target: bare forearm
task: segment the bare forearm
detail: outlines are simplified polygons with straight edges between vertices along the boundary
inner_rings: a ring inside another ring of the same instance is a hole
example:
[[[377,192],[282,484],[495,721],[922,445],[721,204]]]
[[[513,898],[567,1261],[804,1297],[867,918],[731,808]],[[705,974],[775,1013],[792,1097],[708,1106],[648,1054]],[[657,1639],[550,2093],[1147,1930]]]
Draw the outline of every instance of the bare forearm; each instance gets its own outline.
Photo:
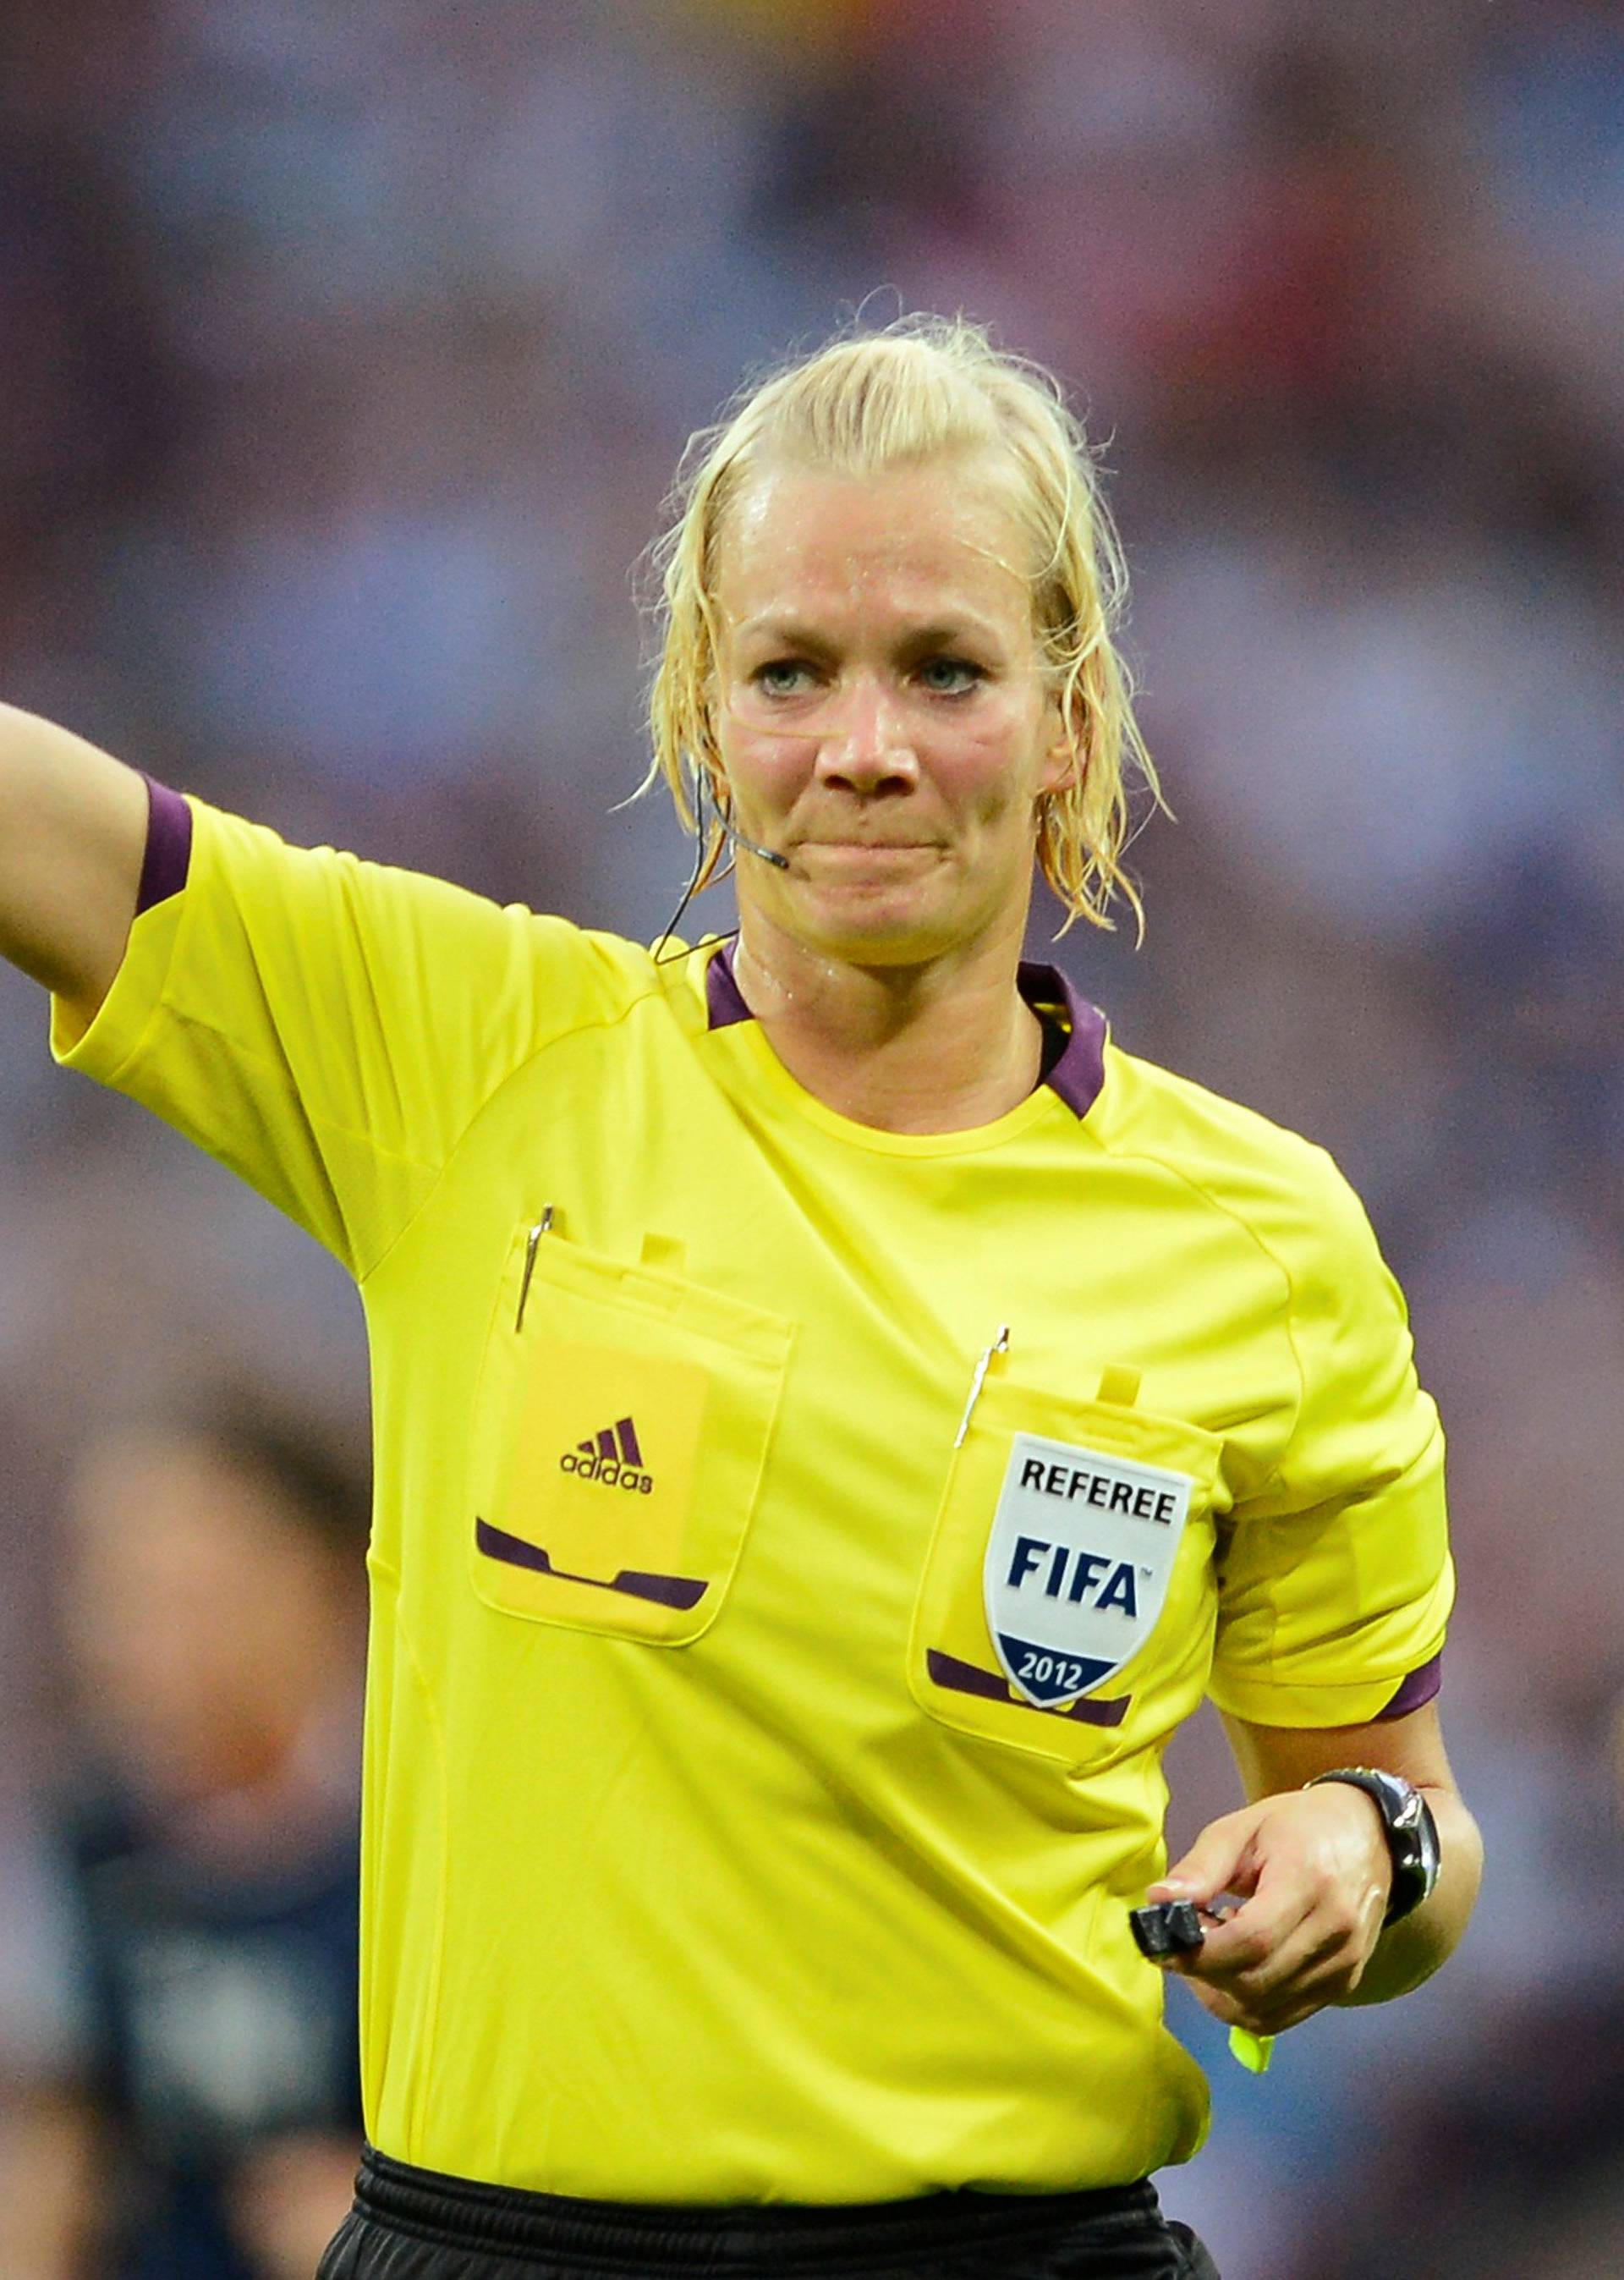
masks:
[[[1440,1869],[1437,1883],[1426,1903],[1381,1936],[1357,1988],[1341,1999],[1345,2007],[1381,2003],[1407,1992],[1430,1976],[1451,1954],[1463,1936],[1476,1900],[1482,1868],[1482,1842],[1475,1822],[1456,1791],[1447,1787],[1422,1785],[1439,1832]]]
[[[69,2280],[86,2268],[84,2258],[91,2230],[87,2214],[93,2199],[93,2132],[87,2113],[69,2099],[12,2095],[0,2107],[0,2269],[9,2280]]]
[[[1282,2032],[1329,2005],[1370,2004],[1401,1995],[1436,1970],[1458,1943],[1472,1911],[1481,1876],[1482,1842],[1451,1776],[1435,1702],[1397,1719],[1339,1729],[1284,1729],[1226,1718],[1251,1802],[1211,1823],[1147,1895],[1151,1900],[1185,1899],[1209,1911],[1232,1893],[1241,1905],[1212,1919],[1199,1949],[1174,1961],[1207,2009],[1228,2023],[1261,2035]],[[1432,1809],[1438,1833],[1438,1878],[1426,1901],[1387,1932],[1380,1929],[1391,1896],[1395,1863],[1410,1851],[1395,1847],[1383,1803],[1362,1779],[1334,1778],[1382,1769],[1421,1791]]]
[[[0,705],[0,954],[54,991],[93,1010],[118,967],[135,907],[145,836],[146,793],[138,774],[71,732],[12,706]]]

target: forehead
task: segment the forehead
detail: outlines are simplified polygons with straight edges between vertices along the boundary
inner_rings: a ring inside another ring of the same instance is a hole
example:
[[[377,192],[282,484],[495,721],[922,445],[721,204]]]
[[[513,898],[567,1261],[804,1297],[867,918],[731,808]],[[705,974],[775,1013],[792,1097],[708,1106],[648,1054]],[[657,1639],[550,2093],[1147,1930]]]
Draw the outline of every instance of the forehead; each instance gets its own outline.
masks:
[[[104,1443],[86,1456],[72,1484],[68,1507],[73,1532],[99,1561],[119,1546],[138,1560],[143,1546],[181,1547],[203,1539],[233,1545],[295,1535],[298,1530],[273,1487],[206,1443],[181,1434],[137,1433]]]
[[[728,625],[744,630],[758,618],[788,607],[839,614],[859,609],[938,617],[952,611],[989,618],[1011,633],[1031,627],[1030,544],[1012,509],[1010,474],[984,452],[859,475],[791,465],[768,466],[752,473],[728,510],[719,539],[716,595]]]

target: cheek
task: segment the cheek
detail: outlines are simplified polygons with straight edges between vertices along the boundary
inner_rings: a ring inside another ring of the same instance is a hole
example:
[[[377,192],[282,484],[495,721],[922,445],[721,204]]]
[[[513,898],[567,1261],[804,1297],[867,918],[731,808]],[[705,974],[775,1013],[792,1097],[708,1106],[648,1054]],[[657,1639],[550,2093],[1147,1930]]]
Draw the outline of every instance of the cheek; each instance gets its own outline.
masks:
[[[743,792],[746,799],[781,807],[791,805],[812,774],[819,747],[815,738],[757,728],[735,716],[723,721],[718,741],[726,775],[736,792]]]
[[[1035,733],[1026,707],[1011,705],[986,712],[980,720],[940,740],[933,755],[932,773],[944,795],[958,808],[995,821],[1015,811],[1026,816],[1035,795]]]

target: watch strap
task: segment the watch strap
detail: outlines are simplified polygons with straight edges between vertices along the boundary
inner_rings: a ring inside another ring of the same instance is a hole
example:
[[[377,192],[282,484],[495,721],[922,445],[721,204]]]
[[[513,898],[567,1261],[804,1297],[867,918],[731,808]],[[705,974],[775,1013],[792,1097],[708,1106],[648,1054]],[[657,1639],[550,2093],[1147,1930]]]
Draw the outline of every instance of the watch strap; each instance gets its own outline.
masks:
[[[1380,1768],[1355,1767],[1332,1769],[1312,1777],[1304,1787],[1336,1783],[1360,1788],[1372,1800],[1381,1817],[1392,1870],[1389,1903],[1383,1920],[1383,1930],[1405,1918],[1428,1899],[1436,1883],[1439,1867],[1439,1839],[1430,1806],[1420,1790],[1405,1777]]]

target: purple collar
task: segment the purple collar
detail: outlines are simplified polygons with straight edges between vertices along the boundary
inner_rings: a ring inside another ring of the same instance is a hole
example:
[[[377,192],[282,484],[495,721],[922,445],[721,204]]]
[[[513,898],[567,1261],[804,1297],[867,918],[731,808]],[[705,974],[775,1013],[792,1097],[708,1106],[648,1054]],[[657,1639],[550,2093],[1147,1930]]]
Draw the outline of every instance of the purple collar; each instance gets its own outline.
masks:
[[[1068,1033],[1063,1051],[1045,1067],[1043,1081],[1081,1121],[1089,1113],[1103,1085],[1106,1024],[1103,1013],[1080,996],[1061,970],[1044,963],[1023,961],[1018,969],[1018,985],[1024,1000],[1042,1015],[1051,1007],[1063,1013]],[[705,981],[710,1029],[717,1029],[754,1018],[739,989],[733,969],[735,939],[728,939],[711,959],[706,967]]]

